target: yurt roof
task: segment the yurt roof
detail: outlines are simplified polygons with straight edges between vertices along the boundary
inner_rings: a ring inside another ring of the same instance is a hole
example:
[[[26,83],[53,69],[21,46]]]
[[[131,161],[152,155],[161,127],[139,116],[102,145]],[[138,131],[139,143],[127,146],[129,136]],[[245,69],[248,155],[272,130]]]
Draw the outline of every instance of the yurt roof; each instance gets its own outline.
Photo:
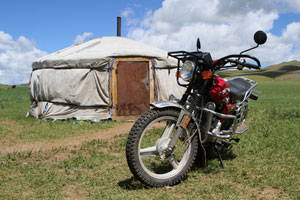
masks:
[[[167,61],[167,52],[158,48],[148,45],[138,41],[123,37],[100,37],[78,44],[69,47],[55,52],[42,57],[34,61],[32,65],[33,69],[50,68],[92,68],[102,66],[107,64],[108,60],[114,57],[137,57],[135,56],[156,58],[163,61]]]

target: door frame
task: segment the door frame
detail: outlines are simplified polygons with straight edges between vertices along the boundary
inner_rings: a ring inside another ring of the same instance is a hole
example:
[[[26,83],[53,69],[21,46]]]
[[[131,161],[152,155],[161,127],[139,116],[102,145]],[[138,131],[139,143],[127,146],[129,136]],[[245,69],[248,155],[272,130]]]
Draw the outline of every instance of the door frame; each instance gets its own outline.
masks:
[[[125,61],[131,62],[129,61],[137,62],[139,61],[148,62],[149,69],[149,85],[150,97],[149,102],[151,102],[155,101],[155,81],[153,77],[152,63],[152,59],[151,58],[143,57],[119,57],[114,59],[113,64],[112,73],[110,81],[110,86],[111,84],[110,90],[110,94],[112,94],[112,100],[110,97],[110,105],[114,104],[113,105],[112,110],[113,108],[113,120],[118,120],[122,118],[124,119],[124,117],[122,116],[118,116],[117,113],[115,105],[117,105],[118,104],[117,99],[118,92],[117,89],[117,78],[116,74],[117,66],[118,62],[123,61],[127,62]],[[129,116],[125,116],[125,118],[130,118]]]

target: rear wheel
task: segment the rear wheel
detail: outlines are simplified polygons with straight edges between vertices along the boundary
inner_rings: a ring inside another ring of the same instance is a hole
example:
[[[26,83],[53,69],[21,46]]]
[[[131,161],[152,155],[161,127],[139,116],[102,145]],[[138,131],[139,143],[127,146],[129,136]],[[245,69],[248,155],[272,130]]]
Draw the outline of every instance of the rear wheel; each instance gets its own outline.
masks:
[[[183,179],[191,168],[196,158],[198,146],[198,138],[197,134],[192,138],[190,138],[191,134],[188,130],[183,130],[180,137],[177,141],[174,149],[170,156],[165,154],[165,153],[169,143],[177,129],[176,124],[180,111],[173,109],[161,109],[159,110],[150,110],[143,114],[134,124],[129,134],[126,146],[126,156],[129,167],[132,173],[143,183],[150,186],[160,187],[177,184]]]

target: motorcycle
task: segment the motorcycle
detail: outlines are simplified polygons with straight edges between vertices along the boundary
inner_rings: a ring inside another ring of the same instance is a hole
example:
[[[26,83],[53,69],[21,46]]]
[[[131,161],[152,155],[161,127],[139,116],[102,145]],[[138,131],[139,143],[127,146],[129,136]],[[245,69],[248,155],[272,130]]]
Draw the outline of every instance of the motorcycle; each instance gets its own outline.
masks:
[[[224,148],[228,148],[234,143],[238,143],[240,139],[233,137],[247,131],[248,127],[245,123],[249,109],[248,100],[258,100],[257,92],[255,89],[257,82],[243,77],[237,77],[227,80],[223,79],[216,74],[217,71],[233,68],[241,70],[245,67],[251,69],[261,69],[261,64],[257,58],[243,53],[256,48],[266,42],[268,36],[262,31],[257,31],[253,37],[257,45],[238,54],[228,55],[217,60],[212,60],[210,53],[200,51],[201,46],[199,37],[197,41],[197,52],[176,51],[167,53],[168,55],[177,59],[178,63],[176,76],[178,85],[186,88],[185,92],[180,100],[171,94],[169,101],[158,102],[151,104],[153,108],[141,115],[134,124],[128,136],[126,147],[126,155],[128,166],[135,177],[140,181],[148,186],[155,187],[171,186],[177,184],[186,177],[193,165],[198,153],[204,162],[206,162],[206,151],[214,150],[221,164],[224,168],[224,164],[220,152]]]

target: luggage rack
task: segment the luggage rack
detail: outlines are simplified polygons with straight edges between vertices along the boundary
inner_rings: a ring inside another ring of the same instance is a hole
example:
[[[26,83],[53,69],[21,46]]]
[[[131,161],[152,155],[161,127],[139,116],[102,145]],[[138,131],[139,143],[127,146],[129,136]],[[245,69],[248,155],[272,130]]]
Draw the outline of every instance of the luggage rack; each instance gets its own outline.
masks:
[[[232,80],[240,78],[250,83],[251,85],[251,87],[246,91],[243,99],[240,103],[241,104],[243,103],[251,96],[252,92],[253,91],[257,93],[261,93],[258,91],[257,92],[254,88],[259,84],[255,81],[251,80],[247,78],[238,76],[239,77],[235,77],[229,80]]]
[[[197,52],[193,52],[179,51],[175,51],[173,52],[169,52],[168,55],[169,56],[173,57],[177,59],[178,59],[178,67],[180,61],[185,61],[188,56],[190,56],[202,61],[203,61],[204,64],[209,65],[210,65],[209,61],[211,60],[211,57],[209,53],[207,52],[200,52],[202,51]]]

